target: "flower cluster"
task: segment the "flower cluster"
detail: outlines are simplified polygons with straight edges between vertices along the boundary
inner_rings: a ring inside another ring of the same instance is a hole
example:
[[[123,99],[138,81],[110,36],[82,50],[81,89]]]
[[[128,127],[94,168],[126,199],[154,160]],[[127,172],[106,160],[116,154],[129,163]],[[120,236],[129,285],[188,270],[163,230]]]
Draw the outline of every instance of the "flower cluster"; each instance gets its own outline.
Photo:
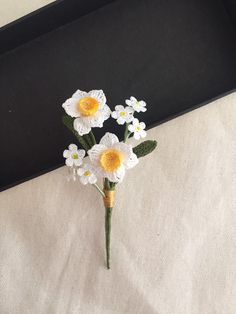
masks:
[[[106,239],[106,247],[107,267],[110,268],[110,226],[111,212],[114,205],[114,195],[117,183],[121,183],[127,170],[136,166],[139,162],[139,158],[145,156],[155,149],[156,145],[156,141],[145,141],[133,148],[132,145],[125,143],[132,133],[136,140],[146,137],[146,126],[144,122],[140,122],[134,115],[146,111],[146,103],[142,100],[138,100],[132,96],[125,101],[125,105],[116,105],[112,112],[106,103],[106,96],[102,90],[94,90],[87,92],[77,90],[72,96],[64,102],[62,106],[67,115],[63,117],[63,122],[76,137],[83,149],[78,149],[78,145],[70,144],[68,149],[64,150],[63,155],[65,162],[74,181],[79,178],[81,183],[85,185],[89,183],[95,187],[103,197],[106,213],[105,217]],[[103,124],[110,116],[116,120],[119,125],[125,125],[124,138],[121,142],[115,134],[107,132],[97,143],[94,135],[92,129],[97,127],[102,128]],[[97,183],[101,180],[103,188]]]
[[[126,107],[119,105],[115,106],[115,111],[112,112],[111,116],[116,120],[118,124],[122,125],[126,123],[128,132],[126,132],[127,139],[133,132],[135,140],[146,137],[146,132],[145,130],[146,126],[144,122],[139,122],[138,118],[134,118],[134,113],[144,112],[147,110],[146,107],[146,103],[142,100],[138,101],[135,97],[131,96],[130,99],[124,100],[127,105]]]
[[[124,102],[128,105],[127,106],[119,105],[115,106],[115,111],[112,112],[106,103],[106,97],[102,90],[93,90],[87,93],[83,91],[77,90],[72,96],[64,102],[62,106],[67,114],[73,118],[73,127],[80,137],[90,133],[92,128],[97,127],[102,127],[104,122],[111,115],[117,122],[120,126],[126,124],[125,141],[133,133],[136,140],[146,137],[145,124],[133,116],[135,112],[146,112],[146,102],[138,100],[132,96]],[[132,147],[124,142],[119,142],[117,135],[110,133],[106,133],[102,138],[99,143],[87,150],[88,158],[86,163],[84,158],[87,153],[82,149],[78,150],[78,147],[74,144],[70,144],[68,149],[63,152],[66,166],[73,168],[73,173],[78,175],[82,184],[95,184],[99,178],[107,178],[110,182],[117,183],[122,181],[124,177],[126,169],[134,167],[138,162],[138,158],[133,152]],[[75,180],[75,175],[72,176]]]
[[[106,178],[113,183],[117,183],[122,181],[124,177],[126,168],[127,169],[133,168],[138,162],[138,157],[134,154],[131,146],[125,143],[119,141],[118,137],[115,134],[107,132],[101,139],[99,144],[95,144],[91,149],[87,151],[89,157],[86,163],[84,156],[85,156],[85,150],[81,149],[79,151],[75,144],[69,144],[69,150],[64,150],[63,155],[66,159],[65,164],[70,167],[77,168],[77,173],[80,178],[81,183],[84,184],[90,183],[91,184],[95,184],[98,178]]]

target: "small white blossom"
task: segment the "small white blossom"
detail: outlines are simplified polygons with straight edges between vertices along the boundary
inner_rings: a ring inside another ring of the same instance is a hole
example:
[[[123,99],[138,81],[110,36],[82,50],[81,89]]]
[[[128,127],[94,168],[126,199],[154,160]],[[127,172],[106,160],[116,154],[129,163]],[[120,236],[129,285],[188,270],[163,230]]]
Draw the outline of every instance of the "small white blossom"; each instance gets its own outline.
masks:
[[[142,100],[140,100],[138,101],[135,97],[131,96],[130,99],[125,100],[126,104],[131,107],[137,112],[145,112],[147,110],[146,106],[146,102]]]
[[[144,130],[146,127],[145,123],[143,122],[139,122],[139,120],[137,119],[133,119],[132,124],[131,124],[128,126],[128,130],[132,133],[134,133],[134,137],[137,141],[138,140],[141,138],[147,137],[146,136],[146,131]]]
[[[115,111],[112,112],[111,116],[115,119],[116,119],[118,124],[122,125],[126,123],[130,123],[133,119],[133,114],[134,112],[132,108],[127,106],[128,107],[125,107],[121,105],[117,105],[116,107],[115,105]]]
[[[63,155],[64,158],[66,158],[65,163],[68,167],[79,166],[82,164],[84,156],[85,156],[85,150],[81,149],[78,150],[78,149],[77,145],[73,144],[70,144],[68,148],[69,148],[68,150],[64,150]]]
[[[89,164],[85,164],[85,165],[77,170],[77,173],[80,177],[80,182],[85,185],[89,183],[91,184],[95,184],[97,182],[97,178],[94,172],[93,167]]]

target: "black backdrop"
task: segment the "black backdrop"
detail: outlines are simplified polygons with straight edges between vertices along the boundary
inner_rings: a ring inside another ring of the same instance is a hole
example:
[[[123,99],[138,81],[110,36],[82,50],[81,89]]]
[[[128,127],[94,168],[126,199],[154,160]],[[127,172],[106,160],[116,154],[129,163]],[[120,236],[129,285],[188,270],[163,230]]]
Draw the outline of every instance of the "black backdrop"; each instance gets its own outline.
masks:
[[[62,110],[61,105],[78,88],[83,90],[98,89],[104,90],[111,108],[118,104],[124,103],[124,99],[132,95],[147,101],[148,111],[139,118],[147,122],[150,127],[198,106],[234,89],[236,85],[236,30],[233,21],[234,14],[232,1],[210,0],[181,0],[75,1],[66,0],[57,2],[0,30],[1,55],[0,60],[0,89],[1,101],[0,112],[1,116],[0,131],[1,154],[0,159],[0,188],[3,189],[57,167],[63,163],[62,152],[67,145],[75,141],[74,137],[61,123]],[[110,120],[105,123],[105,129],[112,131],[115,127],[114,121]],[[94,129],[98,139],[102,134],[100,129]]]

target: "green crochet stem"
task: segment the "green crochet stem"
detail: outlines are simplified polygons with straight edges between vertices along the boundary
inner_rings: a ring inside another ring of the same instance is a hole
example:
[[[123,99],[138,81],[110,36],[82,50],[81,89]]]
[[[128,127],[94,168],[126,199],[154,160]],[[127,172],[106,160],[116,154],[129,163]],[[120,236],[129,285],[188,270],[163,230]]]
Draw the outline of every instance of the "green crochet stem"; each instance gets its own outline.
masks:
[[[110,207],[106,208],[105,209],[105,233],[106,251],[106,263],[107,269],[110,269],[110,250],[111,228],[111,224],[112,208]]]
[[[131,134],[132,133],[128,130],[128,126],[130,125],[130,123],[126,123],[124,135],[124,143],[125,143]]]
[[[107,269],[110,269],[110,265],[111,247],[111,219],[113,207],[105,207],[105,238],[106,256],[106,263]],[[115,189],[116,184],[114,182],[110,182],[106,177],[104,180],[104,190],[112,191],[116,190]]]

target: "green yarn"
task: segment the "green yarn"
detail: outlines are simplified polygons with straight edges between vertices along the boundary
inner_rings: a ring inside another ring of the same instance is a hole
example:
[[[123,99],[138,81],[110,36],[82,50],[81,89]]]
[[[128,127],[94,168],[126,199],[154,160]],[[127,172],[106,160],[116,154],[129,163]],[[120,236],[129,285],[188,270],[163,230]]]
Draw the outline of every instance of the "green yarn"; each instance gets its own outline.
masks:
[[[62,121],[65,126],[74,134],[81,145],[86,151],[87,152],[96,142],[95,138],[91,130],[89,134],[88,134],[81,136],[78,133],[74,128],[73,124],[74,120],[75,119],[67,115],[65,115],[62,117]]]
[[[96,141],[94,135],[92,131],[91,131],[87,134],[83,135],[83,137],[91,149],[96,143]]]
[[[78,132],[74,129],[73,125],[74,119],[71,117],[67,115],[66,115],[62,117],[62,121],[65,126],[74,134],[81,145],[85,150],[87,152],[90,148],[90,147],[84,138],[78,134]]]
[[[107,269],[110,269],[110,258],[111,236],[111,222],[112,208],[110,207],[106,208],[105,209],[105,233],[106,257],[106,263]]]
[[[137,156],[138,158],[143,157],[149,154],[155,149],[157,145],[157,141],[153,140],[146,140],[135,147],[134,146],[133,151]]]

